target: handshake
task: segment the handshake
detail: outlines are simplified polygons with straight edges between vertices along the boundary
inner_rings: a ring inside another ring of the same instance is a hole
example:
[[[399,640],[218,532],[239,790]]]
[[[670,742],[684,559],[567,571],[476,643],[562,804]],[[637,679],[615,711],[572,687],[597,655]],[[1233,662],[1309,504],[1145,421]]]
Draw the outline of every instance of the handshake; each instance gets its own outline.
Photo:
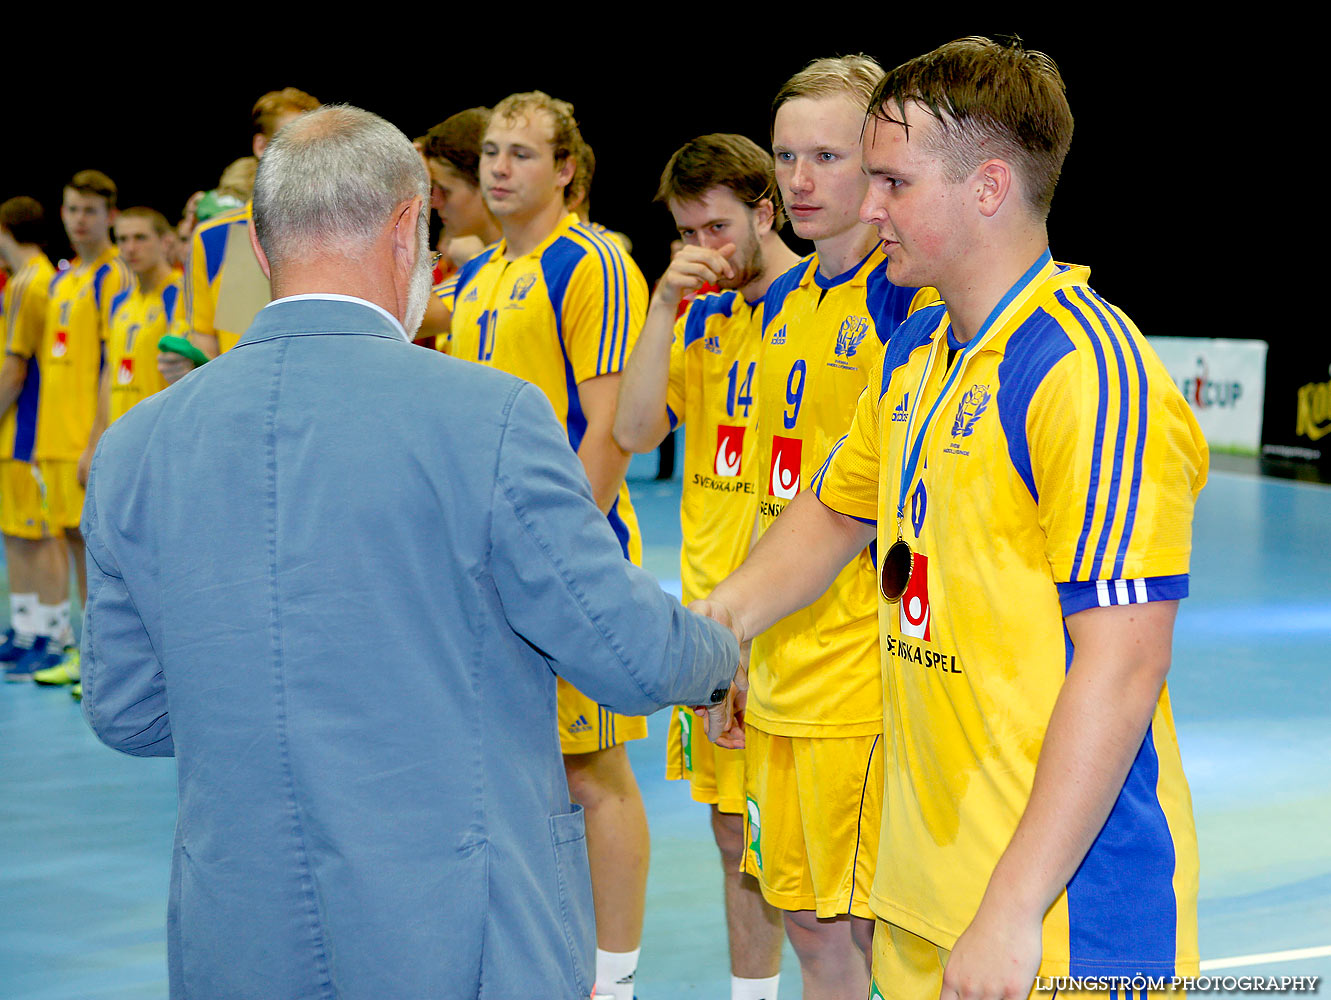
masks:
[[[742,634],[742,629],[730,610],[726,606],[707,599],[690,602],[689,610],[719,622],[734,634],[740,646],[740,660],[734,677],[728,688],[719,688],[714,692],[712,704],[694,707],[693,711],[703,721],[708,738],[718,746],[728,749],[744,748],[744,713],[748,690],[747,671],[751,640]]]

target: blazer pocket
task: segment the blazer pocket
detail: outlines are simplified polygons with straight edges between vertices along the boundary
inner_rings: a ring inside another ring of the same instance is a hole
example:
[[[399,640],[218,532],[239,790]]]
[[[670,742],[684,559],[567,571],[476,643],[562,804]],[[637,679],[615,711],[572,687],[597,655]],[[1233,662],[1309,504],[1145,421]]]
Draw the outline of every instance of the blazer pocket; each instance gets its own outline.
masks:
[[[570,953],[571,970],[579,995],[590,995],[593,984],[591,964],[595,947],[595,932],[583,811],[580,805],[572,804],[570,812],[551,816],[549,822],[555,859],[560,909],[564,930]]]

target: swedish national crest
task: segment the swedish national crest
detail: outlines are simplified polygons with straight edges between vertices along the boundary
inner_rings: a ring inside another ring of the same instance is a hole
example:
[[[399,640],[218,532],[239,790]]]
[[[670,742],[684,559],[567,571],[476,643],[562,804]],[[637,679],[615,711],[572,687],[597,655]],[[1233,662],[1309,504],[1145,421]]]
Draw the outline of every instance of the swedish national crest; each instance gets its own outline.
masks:
[[[963,438],[971,435],[977,422],[989,405],[992,395],[986,385],[975,384],[965,393],[958,407],[952,430],[953,438]]]
[[[838,357],[850,358],[856,354],[857,350],[867,334],[869,326],[867,318],[856,316],[849,316],[844,319],[838,332],[835,353]]]

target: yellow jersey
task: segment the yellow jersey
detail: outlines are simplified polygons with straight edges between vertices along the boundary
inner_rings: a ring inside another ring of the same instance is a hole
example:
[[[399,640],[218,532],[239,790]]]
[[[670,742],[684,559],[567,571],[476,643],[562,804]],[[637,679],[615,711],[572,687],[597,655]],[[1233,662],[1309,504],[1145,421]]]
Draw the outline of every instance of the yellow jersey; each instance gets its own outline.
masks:
[[[878,367],[883,345],[910,312],[937,297],[932,289],[899,288],[885,278],[886,256],[876,247],[863,261],[831,280],[819,274],[817,254],[807,257],[775,281],[764,298],[763,343],[758,382],[758,468],[759,522],[765,532],[792,497],[807,488],[830,448],[849,428],[859,394]],[[882,732],[874,554],[867,549],[842,571],[829,591],[812,605],[783,619],[754,639],[747,720],[768,734],[799,737],[860,736]]]
[[[133,276],[111,244],[89,263],[78,259],[52,279],[42,346],[37,358],[41,377],[34,458],[43,461],[77,461],[87,446],[95,417],[105,338],[109,327],[110,303],[133,283]]]
[[[40,353],[47,314],[51,281],[57,272],[45,254],[38,253],[15,272],[5,286],[0,303],[0,327],[4,332],[5,352],[29,361],[24,383],[16,403],[0,420],[0,459],[32,460],[36,431],[40,382],[40,370],[34,359]]]
[[[577,452],[587,427],[576,386],[599,375],[619,373],[645,318],[648,290],[639,268],[617,243],[592,232],[571,213],[531,252],[509,262],[504,257],[506,244],[501,241],[470,260],[459,270],[454,288],[450,354],[456,357],[492,366],[538,385],[546,394],[567,432],[570,445]],[[608,517],[626,554],[636,562],[640,557],[641,543],[627,488],[623,484]]]
[[[260,309],[271,300],[271,290],[249,243],[249,230],[252,220],[252,205],[248,202],[244,207],[225,212],[202,223],[194,230],[185,271],[183,306],[178,310],[176,334],[185,337],[191,332],[216,336],[220,354],[234,347]]]
[[[735,290],[696,297],[675,324],[667,393],[667,407],[671,428],[684,424],[683,475],[680,515],[683,542],[681,552],[681,583],[684,603],[704,597],[741,562],[749,550],[757,507],[757,413],[754,384],[761,339],[761,300],[749,303]]]
[[[110,331],[106,349],[106,364],[111,373],[109,418],[112,423],[141,400],[166,387],[166,383],[157,368],[158,340],[172,328],[181,298],[182,276],[173,270],[163,285],[145,295],[136,281],[133,288],[121,293],[112,303]]]
[[[886,756],[882,835],[870,904],[876,915],[949,949],[974,916],[993,870],[1027,805],[1045,732],[1072,657],[1064,618],[1087,608],[1186,597],[1194,501],[1207,476],[1208,450],[1190,408],[1135,325],[1088,286],[1089,269],[1054,263],[1046,251],[994,310],[984,330],[964,346],[953,339],[943,303],[911,316],[887,347],[881,373],[859,403],[854,424],[817,479],[819,499],[841,513],[877,522],[880,553],[901,535],[914,551],[907,591],[897,604],[878,601]],[[1078,870],[1044,919],[1042,975],[1196,975],[1198,846],[1166,688],[1118,800]]]

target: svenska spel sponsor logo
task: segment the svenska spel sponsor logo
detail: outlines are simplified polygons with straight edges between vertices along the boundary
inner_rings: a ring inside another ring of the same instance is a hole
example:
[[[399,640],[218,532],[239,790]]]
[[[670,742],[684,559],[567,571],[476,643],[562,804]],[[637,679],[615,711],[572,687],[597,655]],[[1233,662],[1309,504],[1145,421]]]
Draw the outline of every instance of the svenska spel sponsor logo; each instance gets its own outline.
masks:
[[[772,441],[772,450],[770,468],[769,495],[785,499],[793,499],[800,490],[801,459],[802,443],[801,439],[783,437],[774,435]]]
[[[714,458],[714,474],[719,477],[739,477],[742,471],[742,453],[745,428],[718,424],[717,433],[717,446]]]

